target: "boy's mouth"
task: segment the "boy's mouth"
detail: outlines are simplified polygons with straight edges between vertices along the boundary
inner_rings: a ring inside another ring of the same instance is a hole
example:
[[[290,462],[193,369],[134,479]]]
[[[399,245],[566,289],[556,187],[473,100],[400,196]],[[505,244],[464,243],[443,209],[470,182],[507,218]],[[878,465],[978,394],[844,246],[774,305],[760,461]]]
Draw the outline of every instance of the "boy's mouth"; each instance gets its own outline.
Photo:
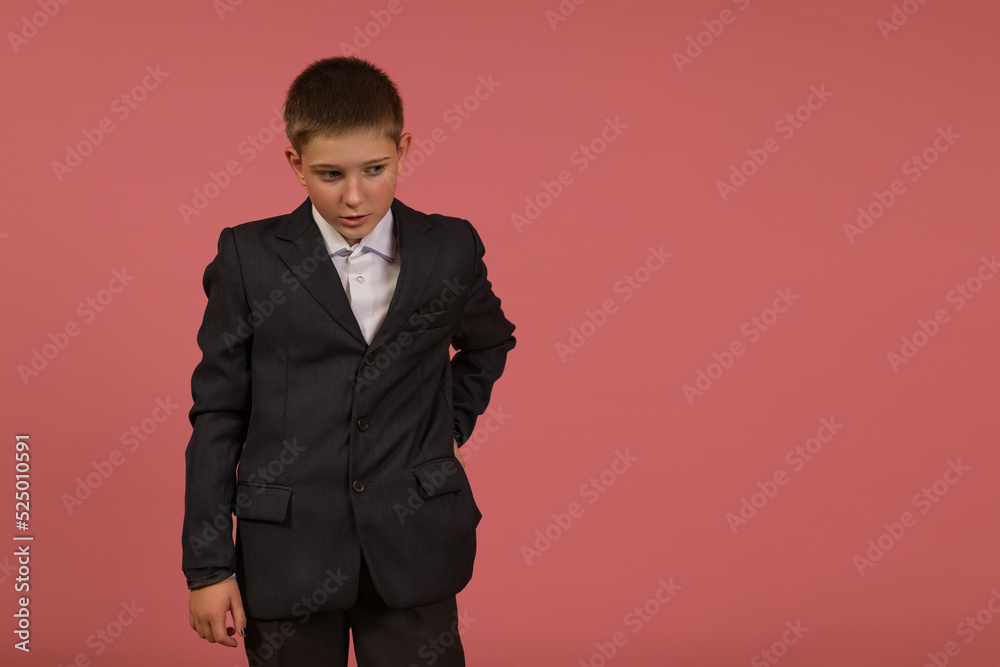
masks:
[[[368,219],[369,215],[359,215],[350,217],[340,216],[341,221],[348,225],[355,226],[364,223]]]

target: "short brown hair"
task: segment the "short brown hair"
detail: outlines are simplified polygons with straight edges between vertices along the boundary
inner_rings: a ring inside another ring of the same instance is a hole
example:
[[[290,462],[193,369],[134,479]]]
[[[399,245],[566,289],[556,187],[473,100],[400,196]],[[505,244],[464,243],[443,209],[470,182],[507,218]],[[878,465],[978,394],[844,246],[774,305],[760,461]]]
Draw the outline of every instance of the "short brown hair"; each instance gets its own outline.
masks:
[[[370,62],[353,56],[327,58],[313,62],[297,76],[289,88],[284,107],[284,118],[288,139],[300,157],[303,148],[310,139],[319,134],[336,134],[367,129],[390,138],[398,147],[403,129],[403,104],[396,85],[383,71]]]

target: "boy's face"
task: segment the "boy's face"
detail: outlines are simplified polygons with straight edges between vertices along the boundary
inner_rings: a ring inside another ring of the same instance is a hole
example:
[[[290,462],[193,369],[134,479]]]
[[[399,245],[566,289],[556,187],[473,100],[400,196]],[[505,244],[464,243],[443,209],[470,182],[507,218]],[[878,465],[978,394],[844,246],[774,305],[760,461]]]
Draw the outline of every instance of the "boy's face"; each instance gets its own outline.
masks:
[[[411,140],[410,133],[403,133],[398,147],[389,137],[374,134],[366,129],[343,134],[315,136],[303,147],[301,156],[291,147],[285,148],[285,154],[300,183],[306,187],[310,199],[324,219],[330,224],[352,245],[371,232],[388,211],[395,195],[398,173],[401,168]]]

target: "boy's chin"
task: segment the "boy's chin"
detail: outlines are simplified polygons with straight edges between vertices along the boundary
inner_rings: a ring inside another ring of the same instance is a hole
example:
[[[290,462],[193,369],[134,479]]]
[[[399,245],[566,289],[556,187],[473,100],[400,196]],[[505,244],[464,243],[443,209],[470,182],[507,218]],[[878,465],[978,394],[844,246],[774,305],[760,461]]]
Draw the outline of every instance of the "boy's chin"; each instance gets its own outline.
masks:
[[[362,225],[356,226],[348,226],[344,224],[339,219],[335,227],[344,239],[353,245],[367,235],[374,229],[374,225],[367,221]]]

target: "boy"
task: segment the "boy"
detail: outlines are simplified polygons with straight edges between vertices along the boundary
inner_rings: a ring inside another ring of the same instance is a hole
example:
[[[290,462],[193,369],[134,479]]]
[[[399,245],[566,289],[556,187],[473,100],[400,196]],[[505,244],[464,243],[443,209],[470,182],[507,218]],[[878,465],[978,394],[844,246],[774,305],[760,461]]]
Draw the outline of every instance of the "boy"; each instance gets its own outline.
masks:
[[[471,579],[480,514],[459,451],[485,408],[516,339],[487,278],[482,240],[467,220],[415,211],[394,198],[397,177],[412,139],[403,129],[403,106],[394,83],[376,66],[358,58],[330,58],[313,63],[292,82],[285,104],[288,162],[309,196],[293,213],[224,229],[203,280],[208,302],[197,340],[204,356],[192,375],[192,437],[187,447],[183,568],[190,590],[189,623],[205,640],[233,647],[240,633],[251,665],[346,665],[350,630],[359,667],[399,667],[431,660],[439,666],[464,665],[455,596]],[[232,536],[232,513],[237,517],[235,545]]]

